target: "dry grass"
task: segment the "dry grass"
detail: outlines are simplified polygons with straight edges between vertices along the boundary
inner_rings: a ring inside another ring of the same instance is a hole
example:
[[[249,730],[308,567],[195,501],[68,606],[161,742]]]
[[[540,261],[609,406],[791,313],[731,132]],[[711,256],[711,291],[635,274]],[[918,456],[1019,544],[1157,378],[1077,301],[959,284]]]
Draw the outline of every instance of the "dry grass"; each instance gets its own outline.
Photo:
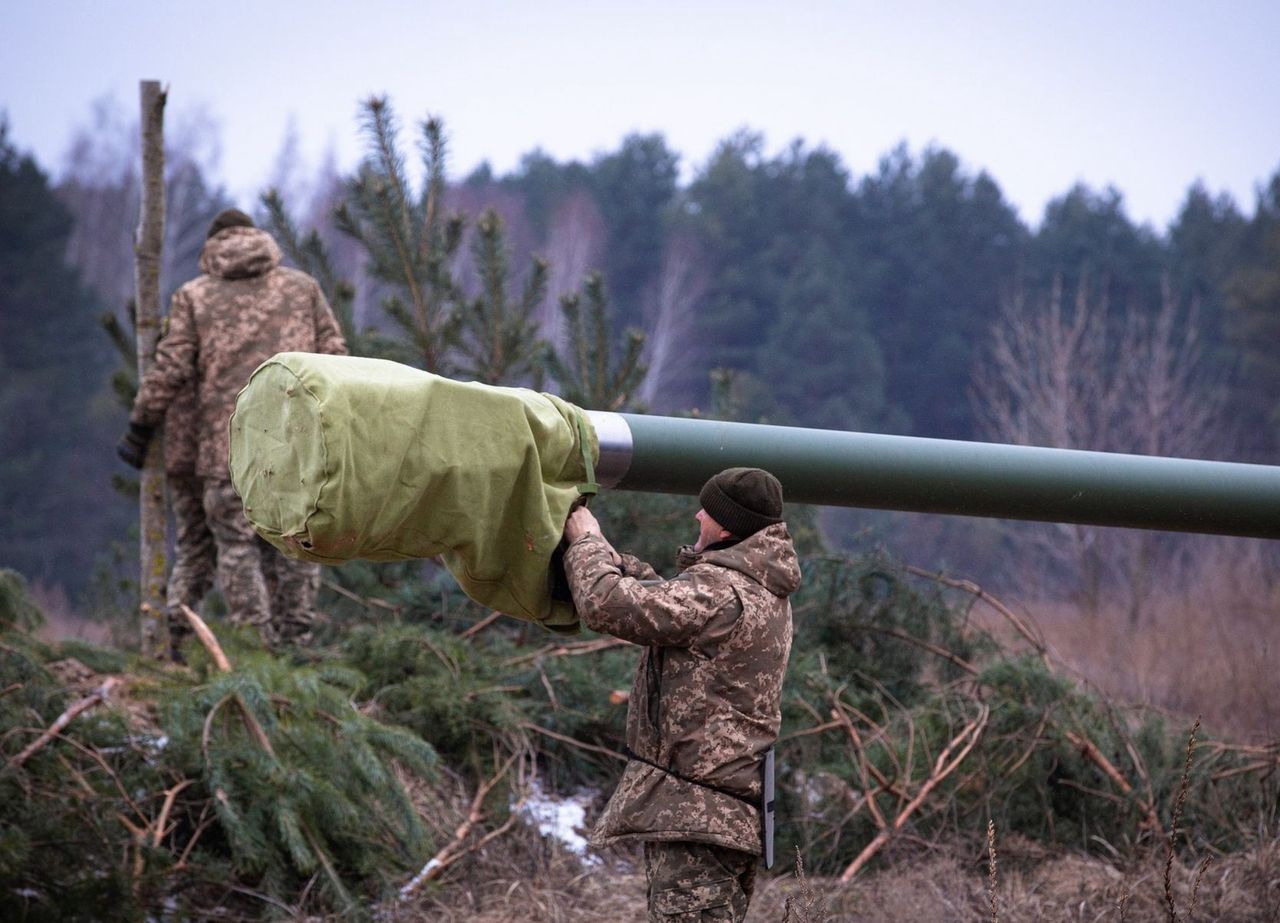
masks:
[[[39,633],[41,638],[51,641],[74,639],[97,644],[107,643],[110,639],[110,625],[104,622],[91,620],[78,615],[61,586],[49,586],[39,580],[29,585],[29,591],[32,600],[45,617],[45,622]]]
[[[530,835],[514,838],[464,868],[437,890],[386,919],[401,923],[432,920],[480,923],[584,923],[603,920],[638,923],[645,920],[644,873],[623,854],[610,856],[603,865],[586,869],[574,858]],[[992,910],[987,853],[985,845],[940,847],[926,853],[901,853],[888,865],[844,885],[833,879],[773,875],[759,881],[746,923],[783,923],[792,905],[790,923],[903,923],[919,921],[990,921]],[[1075,853],[1046,854],[1038,846],[1014,841],[1001,845],[998,886],[999,921],[1120,921],[1120,902],[1127,897],[1124,919],[1133,923],[1168,920],[1163,880],[1164,856],[1157,851],[1139,861],[1120,864]],[[1201,881],[1192,919],[1258,923],[1280,921],[1280,839],[1215,861]],[[1174,861],[1170,880],[1182,920],[1190,903],[1199,867]],[[797,905],[810,906],[821,900],[821,915],[797,916]]]
[[[1024,600],[1012,608],[1032,619],[1043,634],[1053,658],[1113,701],[1149,706],[1189,719],[1199,714],[1211,735],[1243,742],[1265,743],[1280,739],[1280,672],[1274,667],[1280,655],[1280,621],[1275,614],[1280,604],[1280,593],[1270,586],[1271,576],[1243,563],[1220,556],[1201,561],[1191,588],[1182,592],[1157,591],[1147,602],[1146,613],[1138,624],[1131,622],[1125,604],[1119,602],[1091,615],[1063,602]],[[1017,643],[1003,621],[979,605],[973,616],[1003,639]]]

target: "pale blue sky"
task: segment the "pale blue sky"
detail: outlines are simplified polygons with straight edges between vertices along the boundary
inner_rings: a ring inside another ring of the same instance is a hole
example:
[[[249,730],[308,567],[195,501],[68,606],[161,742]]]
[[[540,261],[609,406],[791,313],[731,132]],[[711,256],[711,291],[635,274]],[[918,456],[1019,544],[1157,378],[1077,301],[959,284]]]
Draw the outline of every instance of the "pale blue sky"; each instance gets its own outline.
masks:
[[[480,0],[441,2],[226,0],[200,5],[111,0],[8,0],[0,5],[0,107],[8,111],[12,139],[57,173],[75,127],[89,125],[94,101],[110,97],[126,119],[135,117],[139,79],[154,78],[169,84],[172,123],[203,110],[221,130],[220,177],[244,205],[269,178],[291,123],[299,136],[303,174],[314,171],[330,148],[343,170],[355,164],[361,145],[356,116],[359,99],[385,92],[407,126],[429,113],[443,116],[451,140],[452,175],[459,178],[484,159],[505,173],[535,146],[562,160],[613,150],[628,132],[663,132],[687,173],[698,169],[719,141],[742,126],[761,131],[772,154],[797,137],[834,148],[856,178],[902,140],[915,152],[933,142],[954,151],[969,170],[988,169],[1027,222],[1038,224],[1046,203],[1078,181],[1123,192],[1130,216],[1163,230],[1195,179],[1252,210],[1255,187],[1280,168],[1280,1],[1142,2],[760,2],[756,0],[502,3]]]

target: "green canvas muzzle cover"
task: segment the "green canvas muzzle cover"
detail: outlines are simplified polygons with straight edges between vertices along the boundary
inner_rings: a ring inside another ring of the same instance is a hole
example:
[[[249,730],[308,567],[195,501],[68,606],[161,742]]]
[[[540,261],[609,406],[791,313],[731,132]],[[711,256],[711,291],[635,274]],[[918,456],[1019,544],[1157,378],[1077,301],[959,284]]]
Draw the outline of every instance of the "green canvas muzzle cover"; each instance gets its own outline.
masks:
[[[569,511],[581,494],[593,492],[600,447],[585,412],[555,396],[530,390],[459,382],[382,359],[282,352],[260,365],[238,397],[230,423],[230,471],[250,523],[266,540],[291,557],[332,565],[355,559],[382,561],[440,557],[468,596],[489,608],[560,631],[577,632],[580,622],[570,603],[552,599],[550,565]]]

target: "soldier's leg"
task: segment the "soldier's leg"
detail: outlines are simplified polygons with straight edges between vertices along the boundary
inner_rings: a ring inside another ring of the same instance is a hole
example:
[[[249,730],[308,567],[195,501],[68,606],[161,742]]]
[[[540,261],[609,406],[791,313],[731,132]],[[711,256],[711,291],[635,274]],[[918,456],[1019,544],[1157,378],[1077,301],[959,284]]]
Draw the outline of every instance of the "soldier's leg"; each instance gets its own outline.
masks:
[[[217,558],[217,582],[228,607],[229,617],[233,624],[255,626],[266,642],[270,643],[268,597],[259,559],[258,537],[244,516],[242,503],[229,480],[206,479],[204,491],[204,505],[208,524],[215,538]]]
[[[189,623],[179,609],[183,604],[197,611],[202,600],[213,584],[216,568],[215,540],[207,522],[203,502],[203,485],[200,479],[192,475],[168,475],[166,479],[176,527],[175,558],[166,589],[166,604],[171,656],[177,654],[181,642],[191,634]]]
[[[315,619],[315,603],[321,579],[319,564],[291,559],[272,548],[270,552],[274,560],[275,585],[271,598],[272,626],[276,638],[285,643],[305,644],[310,641]]]
[[[706,844],[687,842],[644,842],[644,853],[648,893],[648,919],[653,923],[740,923],[745,917],[753,889],[758,857],[745,852]]]

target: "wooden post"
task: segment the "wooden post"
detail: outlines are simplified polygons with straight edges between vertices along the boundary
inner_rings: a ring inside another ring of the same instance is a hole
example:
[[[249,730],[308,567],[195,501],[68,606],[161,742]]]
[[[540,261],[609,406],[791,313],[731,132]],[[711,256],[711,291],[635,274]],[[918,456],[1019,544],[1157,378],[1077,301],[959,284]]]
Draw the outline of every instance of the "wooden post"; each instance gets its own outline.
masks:
[[[165,213],[163,120],[166,95],[158,81],[140,81],[142,173],[140,215],[135,244],[135,263],[137,355],[139,383],[152,363],[161,322],[160,276]],[[140,582],[141,648],[145,656],[164,656],[168,643],[165,615],[166,549],[166,505],[162,437],[152,440],[140,478]]]

